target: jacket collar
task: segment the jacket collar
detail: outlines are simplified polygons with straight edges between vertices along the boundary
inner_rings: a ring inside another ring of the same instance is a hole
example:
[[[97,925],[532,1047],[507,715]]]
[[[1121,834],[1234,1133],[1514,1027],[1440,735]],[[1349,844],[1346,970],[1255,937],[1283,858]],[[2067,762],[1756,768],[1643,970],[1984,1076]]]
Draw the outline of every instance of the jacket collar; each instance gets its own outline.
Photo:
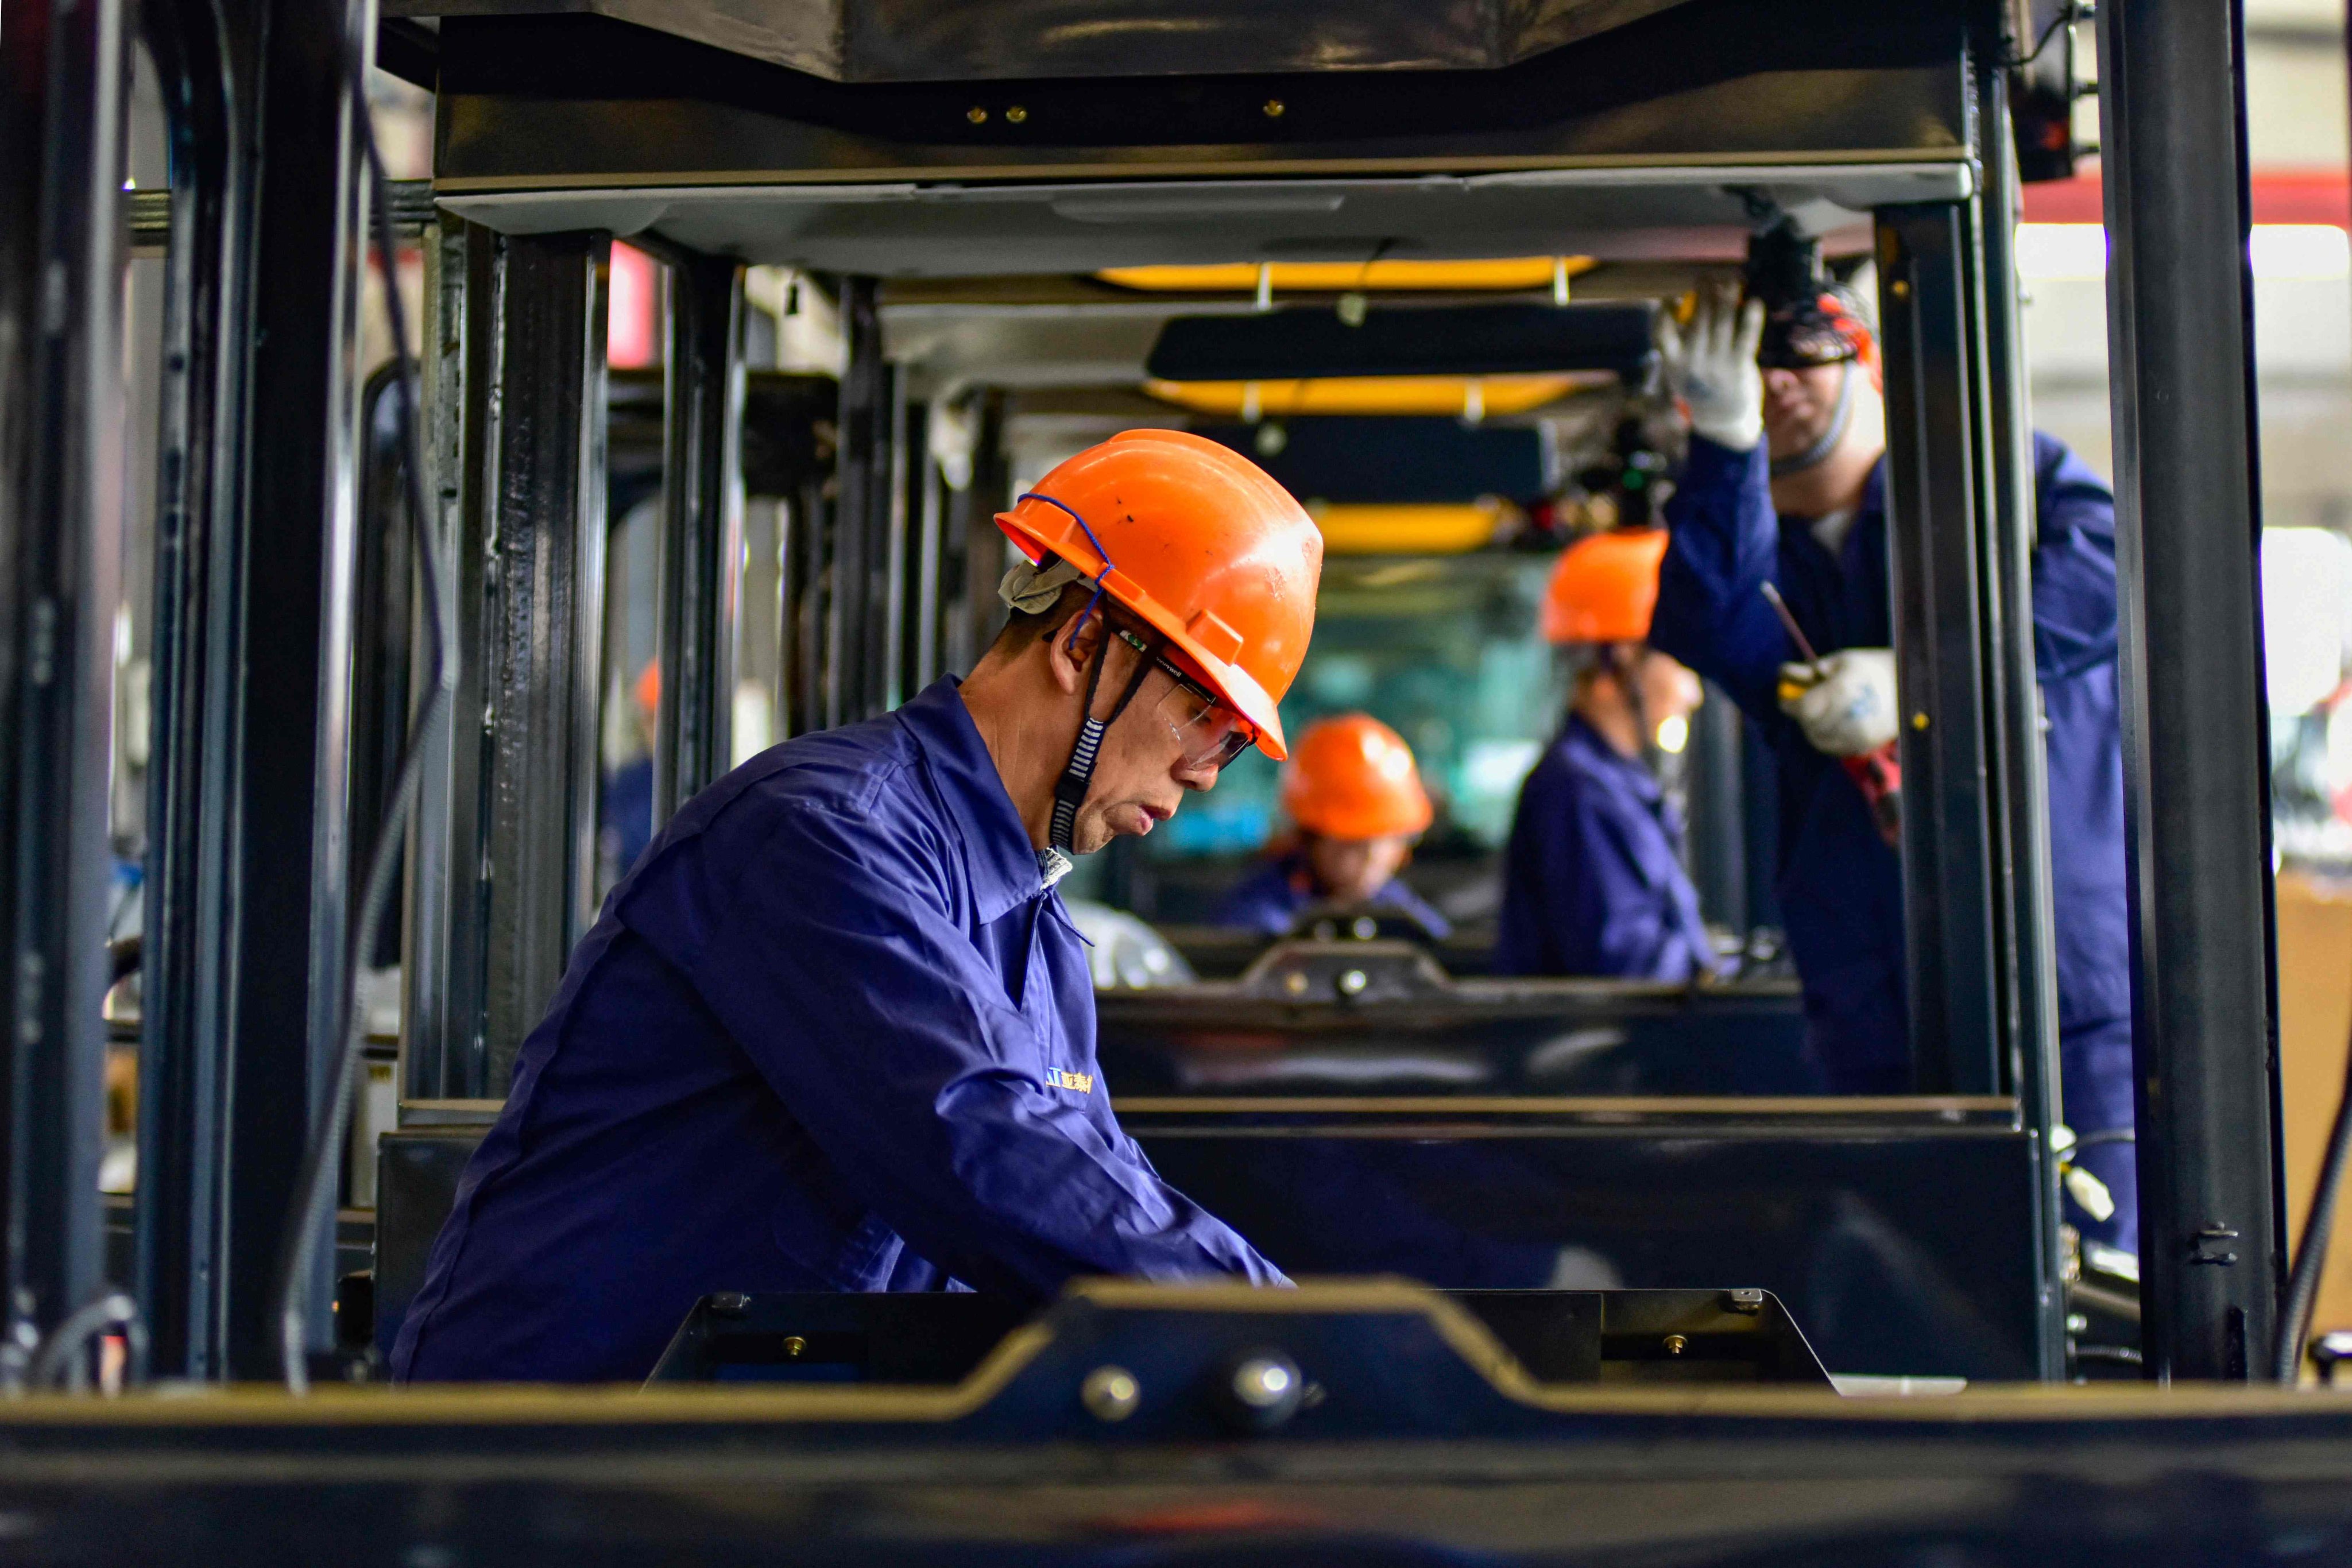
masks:
[[[962,843],[978,919],[984,925],[1037,896],[1045,888],[1037,853],[962,698],[956,676],[940,679],[898,709],[895,715],[917,744],[943,798],[954,827]]]

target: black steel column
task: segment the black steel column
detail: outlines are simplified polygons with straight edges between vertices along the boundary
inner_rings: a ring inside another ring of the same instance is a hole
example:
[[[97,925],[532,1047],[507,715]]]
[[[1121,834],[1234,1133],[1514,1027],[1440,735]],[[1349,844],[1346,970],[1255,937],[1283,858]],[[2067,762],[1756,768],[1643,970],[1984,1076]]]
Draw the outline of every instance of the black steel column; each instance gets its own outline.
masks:
[[[111,650],[123,462],[120,336],[127,42],[120,0],[12,0],[0,14],[0,922],[5,929],[0,1180],[5,1219],[5,1280],[11,1341],[0,1364],[12,1382],[23,1371],[16,1334],[47,1332],[94,1294],[101,1267],[97,1191],[100,1102]]]
[[[150,5],[144,33],[160,78],[171,152],[172,240],[168,250],[159,411],[148,861],[144,888],[139,1175],[135,1198],[136,1294],[150,1333],[150,1368],[160,1376],[208,1377],[218,1372],[226,1222],[221,1163],[226,1155],[227,1010],[209,915],[225,906],[226,842],[205,828],[226,798],[226,743],[206,747],[221,723],[209,696],[222,691],[226,635],[212,584],[237,570],[231,544],[243,474],[230,434],[240,428],[247,365],[241,330],[248,275],[245,246],[251,212],[251,162],[243,154],[247,80],[233,84],[226,37],[193,6]]]
[[[422,371],[430,498],[451,570],[442,612],[458,646],[456,721],[430,734],[410,827],[404,890],[403,1100],[481,1099],[490,1092],[483,1011],[485,772],[491,751],[485,739],[485,648],[489,639],[489,549],[495,486],[488,392],[497,368],[499,240],[488,230],[446,214],[425,230],[425,299]],[[419,659],[411,684],[425,679],[423,638],[411,638]]]
[[[478,890],[482,1009],[478,1027],[489,1098],[505,1094],[516,1051],[551,997],[572,947],[593,915],[604,552],[604,360],[610,236],[599,233],[505,237],[499,244],[499,354],[492,429],[485,436],[495,476],[485,583],[482,867]]]
[[[842,383],[837,455],[839,480],[833,533],[825,727],[856,721],[883,711],[886,667],[882,638],[887,615],[881,586],[887,571],[890,376],[884,356],[875,279],[851,276],[842,280],[840,315],[846,343],[846,363]]]
[[[2126,814],[2130,847],[2144,1342],[2149,1376],[2241,1379],[2268,1364],[2283,1276],[2265,696],[2257,558],[2260,518],[2252,385],[2242,24],[2238,6],[2200,0],[2137,0],[2099,7],[2112,407],[2116,475]]]
[[[1991,871],[1994,855],[1978,553],[1988,511],[1973,353],[1979,330],[1966,252],[1971,238],[1964,207],[1940,204],[1881,208],[1877,232],[1888,450],[1887,505],[1895,643],[1902,699],[1903,856],[1913,1052],[1917,1086],[1931,1092],[1992,1093],[2003,1087]]]
[[[1983,382],[1992,472],[1991,526],[1981,540],[1990,701],[1988,741],[2000,786],[1996,911],[2006,984],[2000,994],[2008,1053],[2003,1076],[2019,1095],[2036,1153],[2035,1208],[2042,1378],[2054,1381],[2066,1375],[2058,1163],[2050,1147],[2051,1126],[2063,1121],[2047,775],[2035,658],[2031,564],[2036,528],[2033,444],[2014,251],[2014,225],[2021,204],[2004,73],[1995,67],[1979,73],[1987,187],[1979,203],[1985,346]]]
[[[663,679],[655,747],[654,822],[658,829],[685,800],[727,772],[730,762],[732,674],[741,537],[740,418],[743,269],[736,261],[682,255],[670,261],[670,317],[667,377],[663,533],[660,560],[658,644]]]
[[[351,627],[348,594],[356,522],[354,381],[360,193],[347,67],[362,35],[362,6],[160,7],[150,20],[173,122],[175,216],[161,453],[156,670],[139,1231],[141,1295],[154,1325],[156,1370],[195,1376],[269,1375],[278,1364],[275,1280],[285,1223],[340,998],[347,874],[347,778]],[[320,1247],[314,1342],[329,1337],[332,1247]],[[269,152],[257,154],[265,103]]]

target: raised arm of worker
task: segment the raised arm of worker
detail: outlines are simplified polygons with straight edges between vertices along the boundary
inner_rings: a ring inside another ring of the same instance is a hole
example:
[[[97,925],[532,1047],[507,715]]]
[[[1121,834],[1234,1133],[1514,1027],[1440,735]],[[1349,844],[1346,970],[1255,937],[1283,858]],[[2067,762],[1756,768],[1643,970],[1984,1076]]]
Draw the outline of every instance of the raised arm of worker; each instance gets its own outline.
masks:
[[[1661,311],[1656,341],[1666,387],[1687,411],[1692,434],[1682,475],[1664,511],[1671,538],[1661,570],[1650,643],[1723,688],[1750,717],[1770,729],[1787,723],[1776,700],[1780,666],[1799,655],[1762,590],[1778,576],[1779,521],[1769,494],[1769,468],[1762,436],[1762,381],[1755,359],[1764,322],[1763,305],[1703,296],[1686,328]]]

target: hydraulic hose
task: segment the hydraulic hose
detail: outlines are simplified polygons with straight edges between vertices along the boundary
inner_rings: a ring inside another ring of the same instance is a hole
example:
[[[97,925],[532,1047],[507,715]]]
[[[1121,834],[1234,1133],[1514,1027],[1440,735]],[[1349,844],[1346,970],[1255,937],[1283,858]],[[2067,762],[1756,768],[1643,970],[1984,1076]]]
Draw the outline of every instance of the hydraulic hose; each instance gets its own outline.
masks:
[[[417,368],[397,283],[396,248],[386,178],[366,96],[363,55],[353,51],[346,86],[364,158],[375,246],[383,267],[385,306],[396,371],[395,412],[403,460],[404,496],[415,537],[430,673],[424,699],[404,738],[386,806],[370,847],[361,897],[348,935],[338,1000],[334,1062],[311,1119],[281,1251],[278,1294],[283,1378],[290,1394],[307,1394],[310,1385],[307,1349],[311,1274],[320,1237],[331,1217],[338,1162],[366,1026],[357,994],[366,958],[374,952],[389,896],[396,856],[421,779],[423,754],[431,737],[449,718],[457,685],[457,653],[443,601],[446,573],[438,528],[426,503]]]

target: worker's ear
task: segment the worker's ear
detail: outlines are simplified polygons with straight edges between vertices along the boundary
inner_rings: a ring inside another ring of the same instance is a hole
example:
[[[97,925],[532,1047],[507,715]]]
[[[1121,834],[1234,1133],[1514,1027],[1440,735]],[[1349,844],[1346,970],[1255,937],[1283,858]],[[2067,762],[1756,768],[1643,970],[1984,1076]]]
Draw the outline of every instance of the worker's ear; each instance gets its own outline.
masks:
[[[1100,650],[1108,625],[1098,605],[1091,613],[1083,609],[1047,637],[1049,670],[1056,685],[1066,694],[1076,694],[1085,688],[1086,672]]]

